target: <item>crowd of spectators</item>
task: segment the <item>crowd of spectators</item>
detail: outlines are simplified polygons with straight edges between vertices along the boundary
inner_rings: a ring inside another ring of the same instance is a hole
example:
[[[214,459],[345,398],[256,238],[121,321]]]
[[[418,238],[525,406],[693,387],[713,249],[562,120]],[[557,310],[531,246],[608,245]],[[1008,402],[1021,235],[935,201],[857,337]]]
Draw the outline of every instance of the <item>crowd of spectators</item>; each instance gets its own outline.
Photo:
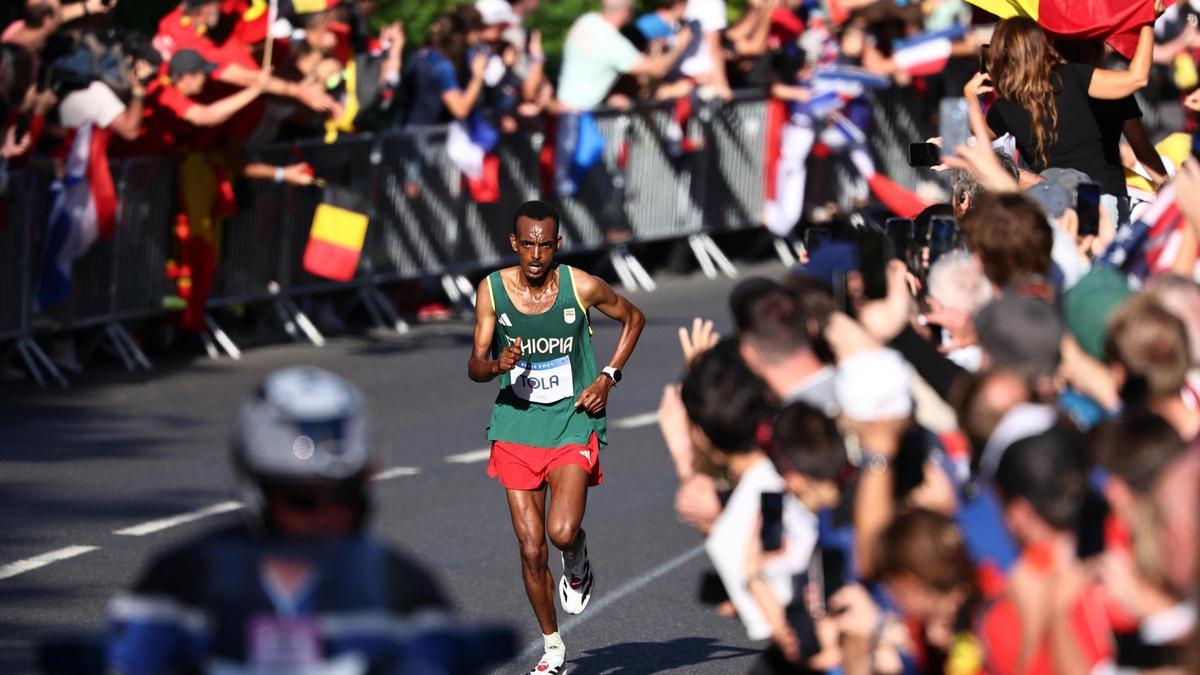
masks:
[[[1164,20],[1190,45],[1196,28],[1176,15],[1160,19],[1158,47],[1148,24],[1126,66],[1102,70],[1084,45],[1055,44],[1037,23],[1019,18],[1000,21],[991,39],[991,59],[963,84],[972,142],[943,150],[941,170],[953,172],[948,202],[929,206],[912,220],[836,219],[823,237],[807,237],[803,260],[784,279],[746,279],[728,297],[734,335],[719,337],[708,320],[680,330],[686,375],[663,393],[659,423],[678,476],[677,516],[702,534],[714,571],[703,596],[720,612],[739,618],[749,638],[770,641],[752,672],[979,673],[1193,672],[1200,664],[1195,610],[1200,583],[1200,411],[1196,393],[1200,286],[1196,282],[1196,237],[1200,235],[1200,167],[1187,136],[1153,146],[1135,97],[1154,77],[1153,62],[1175,62],[1175,52],[1160,58]],[[1089,233],[1079,223],[1099,220]]]

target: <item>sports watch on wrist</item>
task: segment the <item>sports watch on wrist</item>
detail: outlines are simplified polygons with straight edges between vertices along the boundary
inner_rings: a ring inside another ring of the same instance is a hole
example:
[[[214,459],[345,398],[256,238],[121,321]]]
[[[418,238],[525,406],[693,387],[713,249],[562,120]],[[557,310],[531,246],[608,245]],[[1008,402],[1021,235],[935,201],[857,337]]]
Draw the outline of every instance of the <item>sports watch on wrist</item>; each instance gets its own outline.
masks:
[[[614,385],[619,383],[622,378],[622,371],[619,369],[611,366],[607,366],[602,369],[602,374],[607,376],[613,381]]]

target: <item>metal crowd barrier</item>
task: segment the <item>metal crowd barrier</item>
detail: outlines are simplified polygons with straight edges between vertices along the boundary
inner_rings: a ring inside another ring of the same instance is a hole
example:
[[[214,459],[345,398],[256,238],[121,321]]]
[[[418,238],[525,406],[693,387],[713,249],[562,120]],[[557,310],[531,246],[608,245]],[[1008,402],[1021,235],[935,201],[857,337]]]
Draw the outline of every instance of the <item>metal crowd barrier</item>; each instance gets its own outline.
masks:
[[[302,269],[303,254],[321,190],[260,182],[238,182],[238,213],[225,222],[218,273],[208,308],[272,302],[290,337],[322,345],[323,337],[302,310],[298,297],[350,290],[378,325],[402,331],[406,326],[378,286],[397,280],[435,278],[466,311],[475,295],[465,275],[513,259],[507,241],[513,209],[524,200],[541,197],[560,204],[565,252],[606,252],[624,286],[653,289],[654,282],[631,251],[630,244],[685,238],[706,275],[737,274],[709,234],[760,227],[764,198],[766,102],[756,95],[742,95],[727,103],[697,101],[682,127],[673,101],[647,103],[628,110],[606,110],[594,114],[606,141],[602,160],[583,180],[576,195],[560,198],[543,190],[541,154],[549,136],[540,121],[503,138],[493,151],[500,158],[501,197],[496,203],[478,204],[469,197],[461,176],[445,152],[446,127],[431,127],[347,137],[332,145],[315,141],[265,147],[253,158],[280,166],[306,160],[324,180],[370,197],[371,221],[356,279],[344,284],[315,277]],[[98,243],[74,264],[72,297],[44,313],[58,327],[37,333],[95,328],[130,371],[151,366],[122,323],[164,315],[163,299],[173,288],[164,271],[174,252],[173,229],[178,190],[173,159],[153,158],[113,163],[120,199],[116,237]],[[7,225],[0,229],[0,341],[10,344],[39,382],[61,376],[34,342],[33,294],[38,272],[40,240],[47,221],[49,176],[19,172],[13,176]],[[919,178],[902,159],[908,142],[924,135],[917,122],[920,102],[911,92],[886,92],[874,97],[875,125],[869,135],[881,169],[911,189]],[[219,348],[236,359],[238,348],[209,316],[210,355]],[[693,151],[682,151],[685,138]]]

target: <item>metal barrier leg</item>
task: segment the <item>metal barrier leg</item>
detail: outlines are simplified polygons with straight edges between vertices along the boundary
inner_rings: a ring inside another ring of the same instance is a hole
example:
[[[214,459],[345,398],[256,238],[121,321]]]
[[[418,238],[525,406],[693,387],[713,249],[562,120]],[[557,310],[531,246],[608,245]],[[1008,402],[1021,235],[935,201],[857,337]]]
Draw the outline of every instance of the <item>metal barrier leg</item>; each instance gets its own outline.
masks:
[[[300,339],[296,323],[284,306],[277,297],[272,303],[272,307],[283,326],[285,332],[293,342],[298,342]]]
[[[398,315],[391,303],[375,286],[368,284],[359,285],[359,298],[371,317],[376,326],[383,329],[389,329],[401,334],[408,333],[409,325]]]
[[[785,238],[779,237],[775,237],[773,242],[776,253],[783,264],[788,267],[794,266],[799,261],[793,252],[790,243]]]
[[[294,312],[295,320],[300,329],[313,344],[318,347],[322,347],[325,343],[325,339],[321,333],[304,312],[303,312],[288,298],[287,303]]]
[[[474,302],[467,296],[462,293],[455,275],[445,274],[441,279],[443,288],[452,304],[457,306],[461,315],[473,315],[474,311]]]
[[[610,259],[621,281],[622,286],[630,290],[643,289],[650,292],[656,291],[656,284],[640,262],[632,253],[627,246],[622,245],[610,249],[609,253]]]
[[[113,344],[128,371],[133,372],[139,367],[148,372],[153,370],[153,366],[145,354],[136,343],[126,329],[118,322],[114,320],[107,323],[105,327],[105,333]]]
[[[624,289],[632,291],[637,290],[637,285],[628,267],[627,260],[620,254],[619,250],[614,248],[609,250],[609,258],[619,278],[621,284]]]
[[[68,386],[67,380],[35,341],[27,337],[21,337],[17,343],[17,349],[20,354],[25,365],[37,384],[41,387],[45,387],[46,383],[45,378],[42,373],[43,369],[51,377],[64,389]]]
[[[738,274],[737,269],[729,259],[717,245],[715,241],[707,234],[694,235],[699,237],[701,245],[704,247],[711,259],[727,277],[736,278]]]
[[[700,239],[701,235],[692,235],[688,237],[688,243],[704,275],[710,279],[715,279],[718,275],[714,264],[706,248]]]
[[[477,293],[475,288],[465,276],[461,275],[455,275],[454,280],[461,293],[468,299],[472,308],[475,306]]]
[[[296,329],[310,342],[315,346],[322,347],[325,343],[324,337],[303,311],[289,298],[278,294],[273,303],[277,313],[284,323],[285,329],[292,338],[297,341],[301,338]]]
[[[241,351],[210,314],[205,314],[205,322],[212,339],[215,340],[217,345],[232,359],[237,360],[241,359]],[[211,358],[217,358],[215,346],[211,348],[211,342],[207,341],[206,350]],[[204,338],[208,338],[207,334]]]

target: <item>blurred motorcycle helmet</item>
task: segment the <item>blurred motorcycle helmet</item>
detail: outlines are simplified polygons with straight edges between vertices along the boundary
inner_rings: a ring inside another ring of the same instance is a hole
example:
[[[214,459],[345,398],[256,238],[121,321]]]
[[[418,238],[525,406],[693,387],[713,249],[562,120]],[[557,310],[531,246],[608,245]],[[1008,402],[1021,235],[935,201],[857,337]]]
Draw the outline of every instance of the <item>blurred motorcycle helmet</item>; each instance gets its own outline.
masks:
[[[365,520],[368,504],[367,485],[375,463],[367,441],[365,405],[358,389],[337,375],[315,367],[300,366],[286,368],[270,374],[241,406],[232,446],[234,467],[251,524],[270,530],[279,528],[270,508],[273,497],[286,499],[288,504],[302,510],[314,510],[331,503],[354,506],[357,517],[356,528]]]

